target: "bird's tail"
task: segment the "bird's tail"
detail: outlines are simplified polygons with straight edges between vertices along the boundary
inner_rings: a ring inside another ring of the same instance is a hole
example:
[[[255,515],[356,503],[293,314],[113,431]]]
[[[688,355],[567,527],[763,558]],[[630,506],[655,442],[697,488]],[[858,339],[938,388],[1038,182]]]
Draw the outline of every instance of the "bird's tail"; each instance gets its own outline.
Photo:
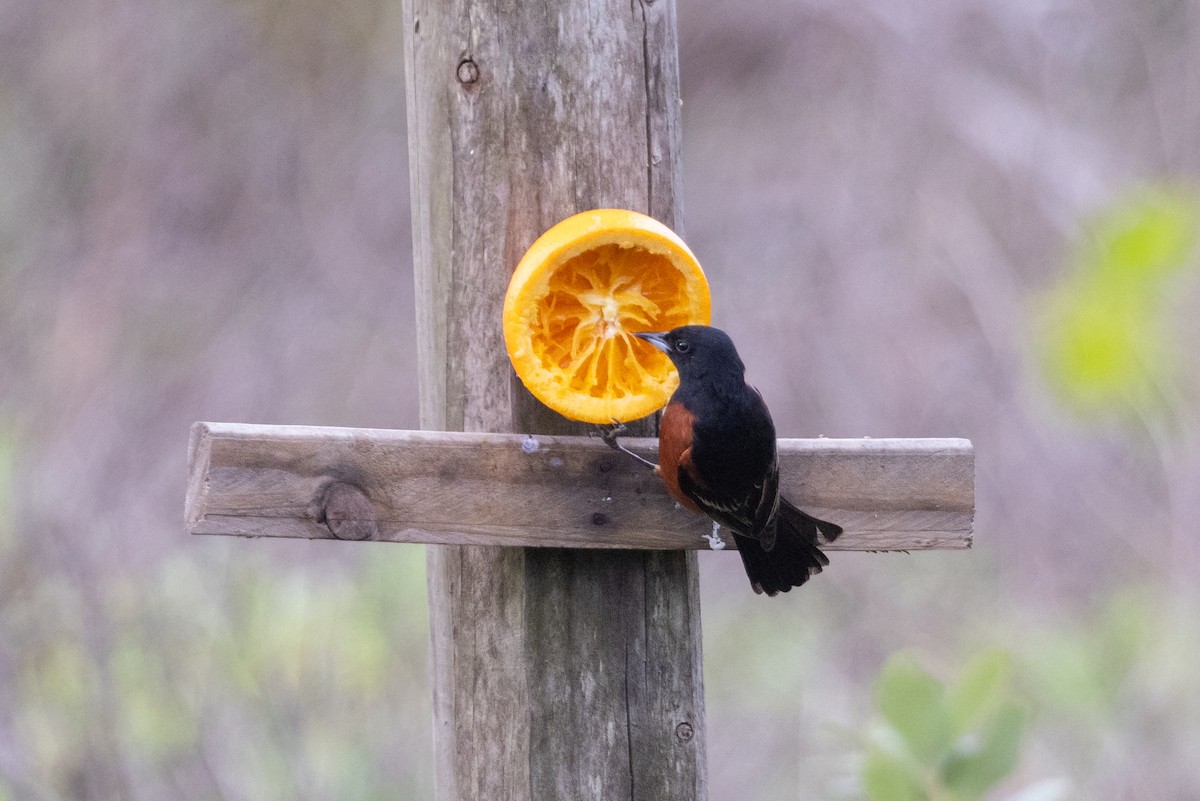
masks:
[[[781,498],[779,509],[775,542],[770,551],[766,550],[758,539],[734,534],[734,538],[750,581],[756,593],[765,593],[770,597],[802,584],[829,564],[829,560],[819,548],[819,544],[833,542],[844,530],[838,525],[812,517]]]

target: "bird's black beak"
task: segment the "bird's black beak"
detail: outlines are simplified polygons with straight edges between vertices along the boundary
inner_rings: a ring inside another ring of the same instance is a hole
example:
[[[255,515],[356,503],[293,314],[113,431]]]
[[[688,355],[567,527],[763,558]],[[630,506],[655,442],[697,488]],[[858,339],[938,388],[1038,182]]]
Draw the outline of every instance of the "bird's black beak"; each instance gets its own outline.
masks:
[[[671,347],[666,338],[668,333],[664,332],[660,333],[646,332],[636,333],[634,335],[648,342],[665,353],[670,354]]]

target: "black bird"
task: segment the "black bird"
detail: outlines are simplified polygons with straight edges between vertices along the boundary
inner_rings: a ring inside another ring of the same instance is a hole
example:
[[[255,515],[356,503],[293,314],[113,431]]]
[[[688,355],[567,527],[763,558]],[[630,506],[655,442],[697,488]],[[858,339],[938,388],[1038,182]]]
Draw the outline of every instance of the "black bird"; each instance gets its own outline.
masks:
[[[640,333],[636,335],[668,354],[678,371],[681,383],[663,411],[660,425],[658,473],[673,496],[685,507],[703,513],[732,532],[754,591],[772,596],[800,585],[830,562],[817,545],[832,542],[843,532],[841,526],[809,516],[780,496],[775,427],[762,395],[745,381],[743,364],[729,335],[709,326],[683,326],[664,333]],[[610,435],[609,444],[619,447]]]

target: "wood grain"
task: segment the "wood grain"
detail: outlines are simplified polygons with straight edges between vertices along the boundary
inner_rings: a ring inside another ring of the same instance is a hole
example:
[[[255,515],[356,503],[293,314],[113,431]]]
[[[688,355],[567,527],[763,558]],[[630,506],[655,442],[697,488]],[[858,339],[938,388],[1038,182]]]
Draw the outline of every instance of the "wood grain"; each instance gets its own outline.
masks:
[[[702,536],[711,528],[706,519],[677,506],[652,472],[593,438],[197,423],[194,427],[187,514],[188,530],[197,534],[355,539],[442,544],[605,549],[695,550],[709,548]],[[842,525],[847,530],[830,550],[908,550],[965,548],[970,546],[973,512],[974,455],[969,441],[958,439],[791,439],[779,441],[782,493],[806,510]],[[656,453],[655,439],[628,439],[624,444],[651,459]]]
[[[524,250],[548,227],[573,213],[599,207],[634,208],[677,227],[680,113],[674,0],[520,3],[509,0],[403,0],[422,429],[581,433],[532,399],[511,371],[500,333],[500,310],[509,278]],[[503,549],[444,545],[429,548],[438,801],[559,798],[696,799],[705,797],[703,705],[695,554],[681,551],[601,551],[572,548]],[[460,527],[442,527],[430,516],[419,530],[457,543],[500,531],[476,530],[465,539]],[[457,514],[485,505],[465,491],[445,501]],[[559,521],[546,521],[539,532],[566,545]],[[380,520],[381,534],[406,529]],[[685,723],[693,737],[675,735]]]

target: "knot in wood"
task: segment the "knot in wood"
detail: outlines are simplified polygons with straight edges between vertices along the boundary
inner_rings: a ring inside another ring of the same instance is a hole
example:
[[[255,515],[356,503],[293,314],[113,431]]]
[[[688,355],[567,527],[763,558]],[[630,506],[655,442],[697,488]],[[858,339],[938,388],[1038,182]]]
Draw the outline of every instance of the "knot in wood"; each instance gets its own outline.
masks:
[[[471,85],[477,83],[480,77],[480,71],[478,65],[471,58],[464,58],[458,65],[456,71],[457,80],[464,85]]]
[[[374,506],[361,489],[351,484],[335,481],[326,488],[318,520],[324,523],[336,538],[344,540],[363,540],[375,537],[378,531]]]
[[[680,722],[675,729],[675,736],[681,741],[686,743],[692,740],[694,736],[694,730],[691,724],[687,722]]]

